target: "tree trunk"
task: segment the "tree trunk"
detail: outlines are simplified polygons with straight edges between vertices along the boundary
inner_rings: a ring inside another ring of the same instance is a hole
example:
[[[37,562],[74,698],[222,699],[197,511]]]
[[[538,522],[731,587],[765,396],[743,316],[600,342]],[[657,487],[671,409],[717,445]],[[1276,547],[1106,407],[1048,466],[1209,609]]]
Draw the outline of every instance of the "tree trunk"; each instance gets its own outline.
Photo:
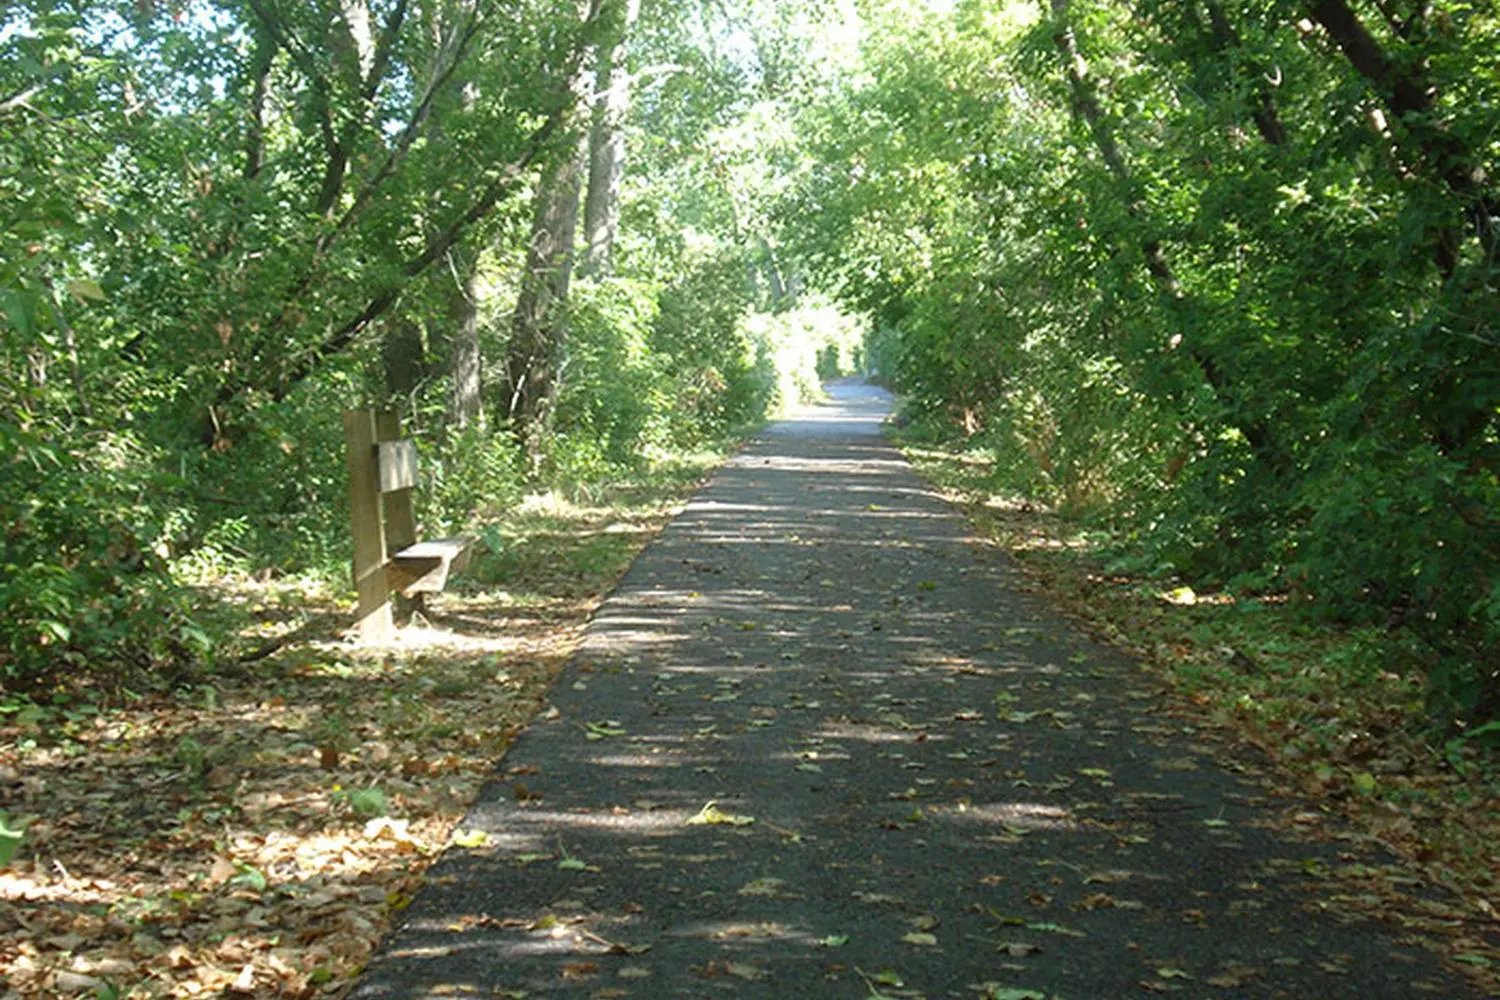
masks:
[[[532,234],[512,325],[512,336],[505,364],[506,412],[517,436],[533,459],[539,456],[547,425],[565,330],[565,308],[568,294],[586,145],[578,145],[545,171],[536,190]]]
[[[252,88],[248,110],[248,124],[245,141],[245,160],[241,177],[248,182],[257,178],[262,168],[264,157],[264,137],[265,129],[264,114],[277,47],[274,37],[262,27],[257,26],[254,31],[255,45],[251,63]]]
[[[455,286],[451,294],[447,320],[447,369],[449,381],[448,413],[450,425],[459,430],[477,423],[482,416],[482,358],[480,348],[475,281],[478,262],[471,256],[455,252],[453,256]]]
[[[788,291],[776,259],[774,249],[767,238],[759,234],[756,238],[765,256],[765,269],[771,292],[771,302],[773,310],[779,309],[788,298]]]
[[[603,275],[612,272],[613,250],[619,227],[619,197],[626,153],[624,127],[630,99],[630,78],[625,60],[630,31],[639,13],[639,0],[610,0],[616,9],[612,13],[622,18],[614,46],[600,52],[595,91],[592,97],[587,197],[584,211],[585,257],[581,270],[586,275]]]
[[[417,388],[425,374],[423,342],[419,326],[407,316],[395,316],[382,325],[381,357],[387,392],[391,397],[409,397]]]

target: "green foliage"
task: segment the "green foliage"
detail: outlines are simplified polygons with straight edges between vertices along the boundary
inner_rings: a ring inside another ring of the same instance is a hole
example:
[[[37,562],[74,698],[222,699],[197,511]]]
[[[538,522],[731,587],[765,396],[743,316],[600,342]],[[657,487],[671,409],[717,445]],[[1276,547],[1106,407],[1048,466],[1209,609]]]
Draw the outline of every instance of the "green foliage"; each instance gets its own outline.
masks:
[[[704,257],[690,265],[678,279],[662,290],[651,338],[674,410],[669,430],[672,441],[687,444],[719,436],[763,418],[770,402],[775,380],[767,362],[761,358],[754,343],[740,327],[740,319],[752,302],[746,261],[736,253]]]
[[[665,390],[665,375],[650,341],[658,315],[657,289],[640,281],[619,277],[581,283],[575,290],[570,306],[569,332],[557,406],[557,432],[568,442],[588,441],[596,445],[599,459],[617,465],[628,465],[644,444],[663,443],[671,420],[672,397]]]
[[[842,372],[839,347],[835,344],[829,344],[817,352],[817,359],[815,365],[815,371],[819,378],[825,381],[837,378]]]
[[[337,790],[333,796],[334,801],[345,804],[360,819],[373,819],[388,815],[390,811],[389,799],[385,792],[376,785],[367,788],[347,790]]]
[[[782,411],[823,398],[820,381],[839,375],[839,369],[830,365],[835,359],[853,354],[859,347],[863,331],[862,320],[844,313],[828,298],[819,294],[804,294],[795,305],[775,312],[758,311],[745,318],[743,330],[757,345],[757,359],[775,384],[770,404],[774,410]]]
[[[25,830],[33,817],[21,817],[11,820],[6,810],[0,810],[0,869],[7,867],[12,861],[24,838]]]
[[[180,671],[207,660],[211,652],[211,640],[193,619],[191,595],[172,581],[161,553],[164,524],[160,512],[149,503],[150,493],[167,485],[151,468],[150,456],[129,434],[97,435],[83,447],[66,450],[42,444],[26,432],[14,429],[0,438],[0,519],[8,526],[0,541],[0,682],[9,688],[36,691],[55,690],[83,667],[118,684],[167,667]]]
[[[1500,372],[1493,355],[1495,236],[1492,224],[1498,103],[1474,103],[1494,90],[1491,75],[1474,72],[1497,23],[1463,4],[1438,4],[1397,33],[1363,7],[1355,11],[1394,68],[1434,101],[1433,113],[1403,110],[1390,79],[1371,79],[1326,37],[1338,24],[1301,30],[1280,6],[1147,4],[1137,10],[1079,0],[1050,6],[961,4],[951,13],[900,8],[865,25],[864,71],[802,114],[812,164],[781,202],[782,240],[812,262],[845,302],[876,317],[865,345],[870,364],[902,391],[915,426],[944,425],[993,456],[991,486],[1108,525],[1123,562],[1204,582],[1295,594],[1297,606],[1347,625],[1391,628],[1403,663],[1426,677],[1433,716],[1445,724],[1500,716],[1500,680],[1492,652],[1499,637],[1500,523],[1494,521]]]
[[[625,28],[615,4],[592,24],[571,3],[525,0],[498,17],[480,7],[370,1],[367,26],[349,5],[153,4],[27,0],[0,13],[0,434],[0,684],[46,696],[64,679],[155,685],[188,679],[226,647],[212,590],[224,577],[311,573],[344,584],[348,547],[341,408],[393,402],[423,455],[418,520],[423,533],[455,533],[554,485],[587,490],[670,450],[715,440],[762,419],[775,397],[777,356],[741,324],[780,264],[767,239],[766,192],[778,181],[787,125],[756,67],[713,44],[740,10],[650,9],[629,51],[641,64],[673,67],[644,77],[629,127],[645,139],[630,150],[615,273],[574,281],[544,456],[526,455],[503,428],[455,407],[452,373],[465,298],[479,317],[481,396],[492,399],[509,343],[537,171],[575,147],[573,68]],[[773,2],[753,11],[764,52],[785,64],[803,49],[782,36],[786,11]]]

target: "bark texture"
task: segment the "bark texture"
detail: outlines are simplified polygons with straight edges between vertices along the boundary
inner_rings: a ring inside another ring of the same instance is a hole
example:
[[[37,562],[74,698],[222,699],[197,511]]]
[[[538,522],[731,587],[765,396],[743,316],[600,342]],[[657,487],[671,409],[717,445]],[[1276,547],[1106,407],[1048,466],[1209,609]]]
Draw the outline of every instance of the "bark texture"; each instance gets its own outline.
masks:
[[[586,146],[579,146],[545,171],[537,187],[532,230],[522,283],[512,321],[512,336],[506,359],[505,382],[505,413],[529,454],[535,457],[545,436],[565,330],[565,308],[568,295]]]
[[[626,63],[629,35],[639,12],[639,0],[612,0],[617,6],[614,13],[621,18],[615,43],[600,53],[591,110],[587,196],[584,211],[585,258],[581,269],[584,274],[600,275],[610,273],[613,267],[613,248],[618,235],[620,187],[623,179],[626,151],[624,124],[629,109],[631,80]]]

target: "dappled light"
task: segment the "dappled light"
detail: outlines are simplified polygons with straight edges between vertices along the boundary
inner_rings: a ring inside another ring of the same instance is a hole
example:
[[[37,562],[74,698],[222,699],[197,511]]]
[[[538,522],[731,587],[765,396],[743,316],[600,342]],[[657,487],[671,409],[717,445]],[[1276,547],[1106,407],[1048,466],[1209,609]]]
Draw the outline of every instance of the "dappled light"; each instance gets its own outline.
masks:
[[[988,804],[966,804],[944,815],[949,822],[995,825],[1014,831],[1065,830],[1076,829],[1077,823],[1070,809],[1060,807],[1022,802],[1008,802]]]
[[[1500,77],[1494,73],[1500,6],[1468,0],[1132,0],[506,0],[10,0],[0,23],[0,1000],[377,1000],[431,996],[928,1000],[1500,996]]]
[[[923,996],[943,996],[985,976],[994,947],[1027,961],[1015,968],[1044,993],[1111,996],[1156,973],[1136,953],[1171,955],[1185,919],[1217,928],[1216,955],[1270,973],[1256,941],[1273,936],[1278,954],[1360,946],[1358,933],[1328,925],[1301,942],[1276,935],[1287,910],[1262,908],[1259,894],[1296,888],[1267,869],[1267,857],[1332,857],[1317,843],[1281,844],[1253,813],[1254,786],[1214,770],[1201,735],[1156,723],[1155,696],[1131,690],[1126,660],[1085,640],[1007,584],[1014,568],[968,543],[966,526],[915,482],[869,428],[830,417],[822,434],[764,434],[724,467],[636,563],[600,610],[544,713],[509,751],[504,771],[464,821],[485,840],[447,854],[356,992],[370,998],[439,989],[537,993],[578,988],[655,996],[723,987],[734,995],[780,997],[874,988],[875,975],[915,985]],[[897,544],[858,486],[877,474],[901,527]],[[834,382],[829,395],[867,405],[871,390]],[[1027,959],[1059,950],[1074,962]],[[805,545],[829,521],[825,544]],[[861,457],[821,463],[847,449]]]

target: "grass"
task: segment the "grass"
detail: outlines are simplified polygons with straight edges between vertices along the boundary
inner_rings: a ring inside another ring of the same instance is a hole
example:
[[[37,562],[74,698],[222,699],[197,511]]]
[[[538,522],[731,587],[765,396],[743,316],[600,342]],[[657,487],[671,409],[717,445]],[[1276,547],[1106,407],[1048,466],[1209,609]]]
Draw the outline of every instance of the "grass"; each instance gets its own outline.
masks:
[[[1273,792],[1302,798],[1302,808],[1288,813],[1327,836],[1381,846],[1395,858],[1390,866],[1353,865],[1326,873],[1332,884],[1324,904],[1364,914],[1437,948],[1487,990],[1500,996],[1500,763],[1477,747],[1436,736],[1425,714],[1421,674],[1404,661],[1399,647],[1380,630],[1342,630],[1312,623],[1281,594],[1250,598],[1221,593],[1196,594],[1189,588],[1115,571],[1096,537],[1051,512],[993,495],[986,458],[961,449],[908,442],[905,451],[920,473],[965,509],[981,535],[1012,554],[1031,586],[1097,637],[1133,652],[1174,696],[1175,711],[1219,732],[1230,766],[1258,771]]]
[[[533,495],[482,530],[483,550],[455,588],[416,612],[390,648],[361,648],[343,641],[350,596],[274,585],[240,585],[245,620],[259,623],[244,643],[275,652],[185,690],[116,700],[77,698],[70,706],[0,715],[0,791],[9,807],[5,827],[28,823],[13,864],[0,867],[0,977],[6,996],[177,997],[235,994],[334,998],[346,992],[392,920],[420,886],[425,868],[449,842],[474,836],[457,825],[515,736],[537,711],[592,612],[636,555],[722,455],[706,452],[573,493]]]

